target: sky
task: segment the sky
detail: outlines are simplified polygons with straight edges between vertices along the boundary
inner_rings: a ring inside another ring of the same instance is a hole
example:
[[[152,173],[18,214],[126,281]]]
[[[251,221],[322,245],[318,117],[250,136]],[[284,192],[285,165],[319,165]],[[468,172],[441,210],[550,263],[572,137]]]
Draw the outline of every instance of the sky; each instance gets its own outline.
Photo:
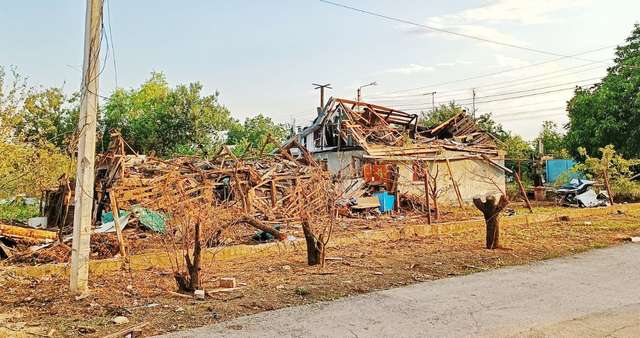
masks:
[[[437,105],[454,100],[472,112],[474,88],[477,114],[490,113],[507,129],[530,140],[539,132],[543,120],[552,120],[561,125],[567,121],[565,107],[576,85],[590,85],[600,80],[614,57],[614,46],[622,44],[640,18],[640,0],[452,0],[448,1],[406,0],[334,0],[342,4],[402,20],[394,21],[314,0],[244,0],[224,1],[106,0],[104,22],[109,34],[109,49],[103,43],[102,52],[106,59],[100,81],[100,94],[107,97],[116,87],[133,88],[139,86],[154,71],[163,71],[171,85],[199,81],[207,93],[220,92],[220,101],[240,120],[261,113],[278,121],[306,125],[314,117],[320,96],[311,83],[330,83],[333,88],[325,95],[353,99],[359,86],[374,82],[378,85],[362,88],[364,101],[381,104],[412,113],[431,109],[433,100]],[[19,73],[28,76],[30,85],[61,86],[69,93],[79,89],[82,64],[85,2],[78,0],[36,1],[38,0],[6,1],[0,10],[0,65],[17,67]],[[422,25],[498,42],[498,44],[427,29]]]

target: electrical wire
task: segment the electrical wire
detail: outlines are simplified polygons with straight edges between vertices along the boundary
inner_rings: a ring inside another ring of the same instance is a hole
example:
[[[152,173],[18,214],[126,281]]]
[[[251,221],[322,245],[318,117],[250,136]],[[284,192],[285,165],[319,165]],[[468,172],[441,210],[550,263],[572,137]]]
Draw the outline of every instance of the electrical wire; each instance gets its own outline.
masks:
[[[517,45],[510,43],[495,40],[458,32],[448,30],[422,24],[408,20],[394,17],[366,10],[331,1],[325,0],[319,0],[320,2],[334,6],[350,10],[364,14],[402,23],[422,28],[429,30],[457,36],[476,40],[502,46],[548,55],[565,58],[574,58],[579,60],[594,61],[589,59],[578,58],[574,56],[562,54],[545,50],[522,46]]]
[[[378,93],[377,94],[373,94],[369,97],[379,97],[385,94],[392,94],[411,91],[424,89],[427,88],[435,89],[437,87],[443,86],[456,83],[464,82],[477,79],[499,75],[515,71],[534,67],[555,62],[565,59],[567,57],[561,57],[550,60],[527,65],[520,66],[507,69],[499,71],[459,79],[426,85],[423,86]],[[582,55],[591,53],[611,48],[617,45],[611,45],[575,54],[572,56]]]

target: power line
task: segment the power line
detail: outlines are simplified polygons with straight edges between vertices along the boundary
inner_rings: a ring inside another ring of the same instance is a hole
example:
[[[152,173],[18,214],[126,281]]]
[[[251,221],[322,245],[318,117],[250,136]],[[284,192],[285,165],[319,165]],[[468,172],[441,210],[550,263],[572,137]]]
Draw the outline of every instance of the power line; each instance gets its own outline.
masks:
[[[581,60],[593,61],[588,59],[576,58],[575,56],[565,55],[549,51],[517,45],[510,43],[494,40],[468,34],[456,32],[422,24],[411,21],[382,14],[358,8],[327,0],[318,0],[321,2],[331,5],[351,10],[357,12],[389,20],[411,25],[429,30],[467,38],[502,46],[528,51],[548,55],[565,58],[575,58]]]
[[[586,67],[595,64],[593,63],[589,63],[581,65],[565,68],[541,74],[538,74],[522,78],[497,82],[487,83],[475,86],[476,89],[492,89],[490,90],[501,89],[507,87],[520,86],[526,84],[542,82],[551,79],[596,70],[600,70],[600,66],[592,67],[585,69],[566,73],[565,72],[574,69]],[[405,97],[421,97],[426,94],[410,94],[412,95],[401,96],[397,96],[397,99],[378,99],[374,101],[404,101],[412,99],[402,99]],[[439,92],[444,94],[466,92],[470,91],[470,88],[462,88],[454,90]],[[536,79],[531,81],[525,81],[523,80]],[[552,74],[557,74],[557,75],[547,76]],[[450,95],[445,95],[445,97],[452,96]],[[566,74],[558,74],[556,73],[564,73]]]
[[[506,92],[483,96],[475,97],[476,100],[480,99],[484,99],[516,94],[526,93],[534,91],[557,87],[560,86],[572,84],[578,85],[579,83],[599,79],[599,77],[595,77],[597,78],[592,78],[547,86],[516,91]],[[543,94],[566,90],[576,88],[575,87],[564,88],[553,91],[549,91],[540,93],[534,93],[526,95],[513,97],[503,98],[493,100],[477,101],[475,102],[476,104],[492,102],[538,95]],[[436,103],[439,105],[446,104],[452,102],[466,104],[472,103],[465,101],[470,101],[474,99],[473,97],[470,98],[465,98],[456,100],[442,101]],[[426,106],[403,110],[423,110],[429,107]],[[587,86],[595,84],[593,83],[586,84],[581,85],[583,86]],[[425,105],[424,104],[415,104],[410,106],[421,105]],[[402,105],[397,105],[394,107],[402,107]]]
[[[387,92],[378,93],[378,95],[373,95],[370,97],[380,97],[384,94],[392,94],[417,90],[428,88],[432,89],[436,87],[457,83],[488,77],[494,76],[511,72],[523,69],[530,68],[559,61],[569,57],[561,57],[550,60],[536,63],[528,65],[520,66],[503,70],[465,78],[427,85],[418,87],[404,89]],[[617,45],[611,45],[609,46],[603,47],[579,53],[571,55],[575,56],[587,54],[611,48]]]

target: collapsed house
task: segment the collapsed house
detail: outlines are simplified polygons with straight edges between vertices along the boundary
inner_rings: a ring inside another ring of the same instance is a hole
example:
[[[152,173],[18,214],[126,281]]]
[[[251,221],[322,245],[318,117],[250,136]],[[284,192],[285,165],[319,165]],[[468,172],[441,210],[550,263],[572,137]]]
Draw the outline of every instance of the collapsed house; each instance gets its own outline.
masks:
[[[318,114],[311,126],[304,129],[289,142],[299,142],[306,147],[316,160],[322,164],[337,178],[344,181],[359,179],[368,184],[372,184],[393,194],[411,196],[425,195],[424,175],[431,178],[431,189],[435,190],[434,196],[444,203],[469,202],[476,195],[505,193],[505,173],[510,172],[504,165],[504,152],[498,149],[493,137],[480,129],[472,118],[464,113],[457,114],[439,125],[429,128],[419,125],[418,115],[368,103],[336,98],[331,98],[324,107],[318,110]]]
[[[285,226],[291,223],[299,223],[302,217],[313,217],[327,212],[327,186],[317,182],[331,182],[329,175],[302,146],[294,142],[285,147],[280,147],[274,154],[261,154],[255,158],[237,158],[226,145],[214,158],[182,157],[167,160],[126,151],[126,141],[117,133],[112,133],[108,151],[97,156],[93,214],[93,234],[117,232],[116,251],[124,255],[122,229],[135,227],[142,230],[164,233],[166,224],[175,211],[193,207],[193,213],[214,209],[226,214],[228,218],[215,220],[224,228],[245,228],[244,233],[233,233],[241,240],[252,234],[251,229],[257,229],[268,238],[285,239],[287,230]],[[37,243],[46,243],[41,246],[29,248],[31,256],[37,251],[56,249],[56,257],[51,261],[62,261],[68,257],[72,228],[75,190],[73,183],[63,176],[60,180],[58,189],[47,193],[44,213],[48,220],[47,229],[24,229],[44,238]],[[51,245],[66,247],[59,254],[60,248]],[[99,235],[97,241],[104,241]]]

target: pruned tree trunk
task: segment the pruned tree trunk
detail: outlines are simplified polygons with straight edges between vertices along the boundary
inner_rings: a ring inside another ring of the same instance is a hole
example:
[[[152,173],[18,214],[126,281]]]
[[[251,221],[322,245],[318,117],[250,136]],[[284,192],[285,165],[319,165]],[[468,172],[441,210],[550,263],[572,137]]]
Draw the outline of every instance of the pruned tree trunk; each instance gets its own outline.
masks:
[[[200,224],[196,223],[194,226],[194,248],[192,258],[187,251],[184,255],[184,257],[188,273],[188,277],[177,272],[174,276],[180,290],[191,292],[201,289],[200,273],[201,269],[201,258],[202,254],[201,245],[201,231]]]
[[[494,249],[499,247],[499,213],[508,205],[508,201],[504,195],[500,195],[500,198],[496,205],[496,198],[492,195],[485,195],[485,201],[482,201],[480,196],[474,196],[473,201],[474,205],[483,213],[486,225],[486,249]]]
[[[304,219],[302,222],[302,226],[305,238],[307,248],[308,264],[310,266],[321,264],[323,264],[324,256],[324,244],[314,235],[308,220]]]

